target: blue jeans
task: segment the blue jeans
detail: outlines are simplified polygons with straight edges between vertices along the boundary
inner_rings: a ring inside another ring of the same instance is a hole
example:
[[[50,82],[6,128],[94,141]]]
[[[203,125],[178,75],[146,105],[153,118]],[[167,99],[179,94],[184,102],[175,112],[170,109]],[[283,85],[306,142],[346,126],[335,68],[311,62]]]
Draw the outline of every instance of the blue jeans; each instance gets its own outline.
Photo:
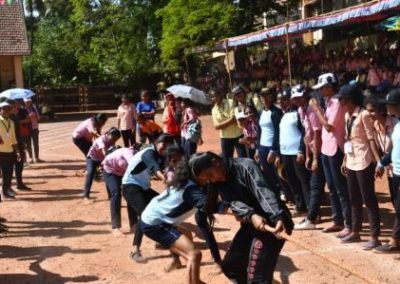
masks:
[[[318,170],[316,172],[312,172],[310,180],[310,192],[309,197],[308,212],[307,219],[311,221],[316,221],[317,217],[320,213],[320,209],[322,202],[324,192],[325,182],[325,176],[322,167],[322,163],[320,158],[319,166]]]
[[[233,158],[235,148],[238,156],[239,157],[247,157],[245,146],[239,143],[239,139],[240,137],[236,138],[221,138],[220,141],[221,143],[222,157],[226,160],[230,158]]]
[[[87,171],[85,180],[84,193],[84,197],[89,198],[92,185],[96,172],[97,167],[102,163],[97,161],[96,161],[88,157],[86,160],[86,171]]]
[[[267,158],[269,153],[271,149],[271,147],[262,146],[260,145],[258,149],[259,157],[261,165],[266,181],[273,191],[279,196],[278,194],[280,193],[281,188],[279,178],[276,169],[274,165],[267,162]]]
[[[110,203],[111,221],[112,229],[121,228],[121,200],[122,194],[121,196],[122,186],[122,177],[104,171],[103,174],[104,180],[108,191],[110,195]],[[128,215],[129,223],[131,228],[136,224],[137,220],[137,216],[131,207],[127,206]]]
[[[336,154],[332,156],[321,155],[322,159],[322,163],[326,181],[328,185],[331,202],[333,222],[337,225],[343,225],[347,228],[351,228],[352,221],[351,218],[351,212],[350,201],[347,186],[347,182],[346,177],[342,175],[341,171],[341,167],[343,160],[344,155],[342,151],[338,147]]]

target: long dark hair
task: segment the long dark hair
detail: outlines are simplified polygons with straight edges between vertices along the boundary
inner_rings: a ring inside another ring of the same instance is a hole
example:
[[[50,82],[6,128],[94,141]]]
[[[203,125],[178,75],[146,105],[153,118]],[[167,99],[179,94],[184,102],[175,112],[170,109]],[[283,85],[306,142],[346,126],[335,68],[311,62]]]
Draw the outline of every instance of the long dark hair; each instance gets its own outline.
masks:
[[[216,154],[212,152],[205,152],[203,153],[197,153],[193,155],[189,161],[189,165],[190,175],[193,180],[195,180],[195,177],[205,170],[213,166],[213,161],[217,159],[222,161],[222,158]],[[215,218],[213,214],[217,211],[217,204],[219,197],[218,184],[212,183],[207,183],[205,190],[207,190],[207,197],[206,202],[203,208],[203,210],[207,216],[211,228],[214,224]]]

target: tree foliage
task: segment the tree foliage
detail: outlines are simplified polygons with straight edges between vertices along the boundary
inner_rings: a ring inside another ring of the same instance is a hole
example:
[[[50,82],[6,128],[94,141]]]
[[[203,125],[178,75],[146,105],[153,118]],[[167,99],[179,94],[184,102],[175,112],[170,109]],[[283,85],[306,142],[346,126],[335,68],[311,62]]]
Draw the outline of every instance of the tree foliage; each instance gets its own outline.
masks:
[[[32,70],[32,84],[61,85],[78,83],[101,84],[127,84],[135,78],[151,73],[177,69],[183,63],[185,54],[200,45],[212,45],[219,39],[249,31],[253,28],[254,19],[268,9],[275,6],[274,1],[258,1],[241,0],[237,5],[231,0],[55,0],[50,1],[40,0],[25,0],[29,32],[33,34],[33,45],[32,56],[24,60],[24,67],[27,72]]]

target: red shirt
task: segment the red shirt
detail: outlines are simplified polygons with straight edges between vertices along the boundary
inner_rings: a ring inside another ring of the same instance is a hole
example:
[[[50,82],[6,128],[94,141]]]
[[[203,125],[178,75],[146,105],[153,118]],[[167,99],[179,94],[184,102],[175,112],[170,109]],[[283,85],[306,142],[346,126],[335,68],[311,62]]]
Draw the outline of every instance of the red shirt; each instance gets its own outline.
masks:
[[[181,131],[180,126],[175,120],[175,113],[172,106],[167,106],[164,110],[163,117],[163,121],[165,125],[164,128],[164,132],[172,136],[179,136]]]

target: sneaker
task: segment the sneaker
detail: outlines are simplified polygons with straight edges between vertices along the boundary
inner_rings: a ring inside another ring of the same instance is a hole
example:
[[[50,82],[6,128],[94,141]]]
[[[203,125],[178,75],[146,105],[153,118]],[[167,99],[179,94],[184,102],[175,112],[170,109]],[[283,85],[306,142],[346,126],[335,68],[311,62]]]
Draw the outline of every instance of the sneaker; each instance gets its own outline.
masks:
[[[10,195],[7,191],[5,193],[4,191],[2,197],[6,200],[10,200],[15,199],[15,196],[14,195]]]
[[[360,242],[361,240],[360,236],[359,235],[349,234],[349,235],[341,239],[341,243],[351,243]]]
[[[8,195],[15,197],[16,196],[16,192],[12,189],[10,189],[7,191]]]
[[[130,259],[136,262],[137,263],[147,263],[147,260],[142,256],[141,252],[130,252]]]
[[[22,185],[17,185],[17,189],[21,191],[29,191],[32,189],[24,184],[20,184]]]
[[[295,230],[315,230],[316,228],[316,224],[315,224],[311,221],[305,218],[305,219],[298,224],[297,223],[294,227]]]
[[[373,248],[373,252],[376,253],[384,254],[399,253],[400,251],[400,244],[393,244],[389,242],[383,245]]]

